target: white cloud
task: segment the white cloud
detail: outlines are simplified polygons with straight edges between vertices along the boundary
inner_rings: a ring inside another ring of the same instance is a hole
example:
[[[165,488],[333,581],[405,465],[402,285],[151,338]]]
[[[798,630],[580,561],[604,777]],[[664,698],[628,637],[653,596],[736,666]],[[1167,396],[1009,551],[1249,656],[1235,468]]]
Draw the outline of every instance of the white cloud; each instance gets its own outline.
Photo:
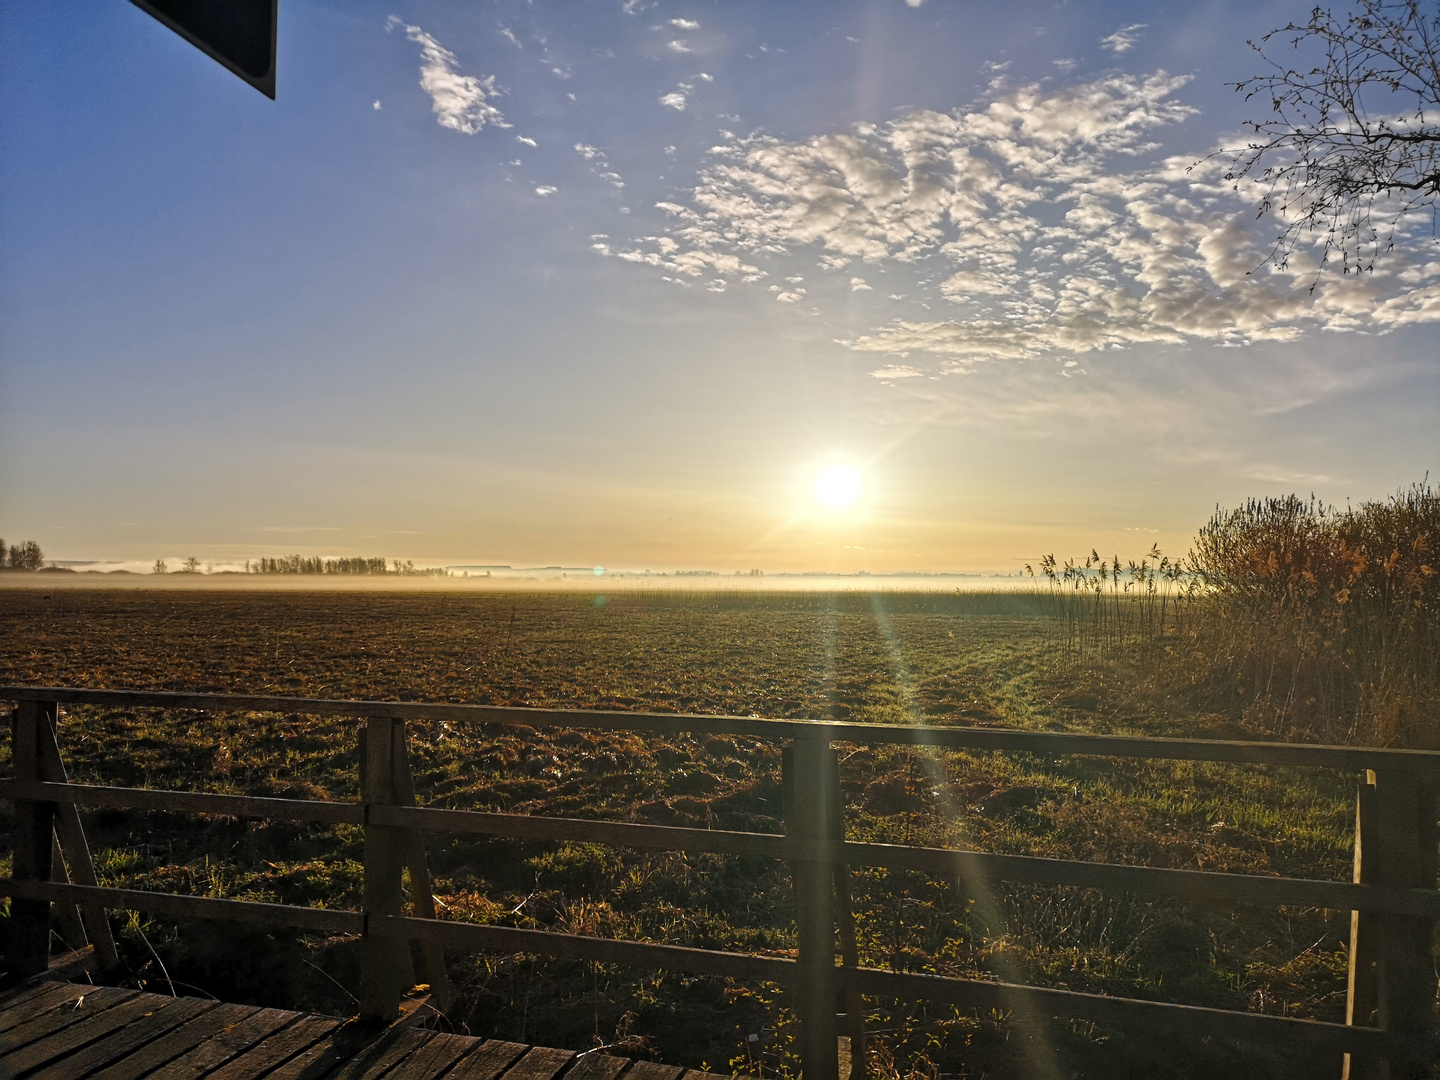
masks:
[[[536,196],[546,197],[555,194],[558,189],[552,185],[541,185],[534,188]]]
[[[872,291],[872,287],[862,277],[851,277],[850,284],[851,291]]]
[[[611,169],[604,151],[592,145],[581,143],[575,143],[574,150],[591,165],[591,170],[617,190],[623,189],[625,185],[622,177]]]
[[[1188,80],[1158,72],[1147,77],[1119,74],[1056,90],[1034,85],[998,91],[976,105],[948,112],[914,109],[885,124],[865,124],[795,142],[760,133],[724,137],[687,197],[658,205],[668,218],[659,234],[615,245],[614,256],[654,268],[678,281],[718,275],[753,282],[792,275],[802,258],[860,291],[857,261],[907,276],[892,299],[910,295],[917,314],[876,325],[844,343],[859,352],[932,354],[950,371],[987,360],[1073,355],[1147,343],[1287,341],[1314,329],[1380,331],[1409,323],[1440,321],[1440,258],[1418,263],[1397,256],[1392,272],[1363,277],[1326,275],[1312,294],[1315,267],[1298,256],[1285,273],[1264,267],[1270,221],[1255,225],[1252,201],[1234,191],[1215,165],[1187,168],[1200,154],[1159,158],[1154,133],[1195,113],[1175,96]],[[801,290],[769,286],[783,302],[799,302]]]
[[[461,74],[456,70],[457,57],[419,27],[405,24],[395,16],[389,16],[387,29],[403,26],[408,40],[421,45],[420,85],[432,99],[432,107],[440,126],[466,134],[476,134],[488,125],[502,128],[509,127],[500,110],[490,102],[496,94],[493,75],[483,78]]]
[[[521,135],[516,135],[516,141],[532,148],[536,148],[539,144],[532,138]]]
[[[524,48],[515,33],[509,27],[501,26],[497,32],[517,48]]]
[[[909,365],[890,364],[870,372],[871,377],[884,381],[923,377],[923,372]]]
[[[1101,40],[1102,47],[1117,54],[1122,54],[1130,50],[1138,41],[1141,35],[1139,32],[1146,28],[1148,24],[1132,24],[1123,27]]]
[[[677,39],[669,42],[667,47],[674,52],[682,54],[687,54],[692,51],[684,39]]]
[[[674,18],[668,21],[670,25],[678,29],[688,31],[699,30],[700,24],[696,21],[683,18]]]
[[[664,95],[659,99],[660,105],[684,112],[687,106],[687,98],[684,92],[675,91]]]
[[[379,99],[376,99],[372,104],[372,109],[376,111],[382,111],[382,105]]]

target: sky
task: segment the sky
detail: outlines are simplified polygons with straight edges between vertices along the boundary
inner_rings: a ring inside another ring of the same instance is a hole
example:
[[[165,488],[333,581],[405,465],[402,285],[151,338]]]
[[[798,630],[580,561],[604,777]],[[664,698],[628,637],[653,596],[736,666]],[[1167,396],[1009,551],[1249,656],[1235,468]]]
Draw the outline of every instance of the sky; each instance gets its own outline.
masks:
[[[1309,12],[1306,3],[760,3],[663,0],[280,2],[278,97],[273,103],[122,0],[9,0],[0,7],[0,537],[37,540],[51,559],[148,563],[191,556],[218,567],[272,554],[375,555],[443,563],[721,570],[1011,573],[1044,555],[1181,553],[1216,506],[1293,492],[1337,503],[1380,498],[1440,470],[1440,253],[1426,219],[1366,278],[1318,272],[1306,249],[1281,273],[1265,266],[1273,220],[1255,220],[1255,191],[1234,191],[1213,151],[1240,144],[1249,106],[1228,85],[1261,69],[1247,41]],[[839,465],[860,488],[848,506],[816,499],[817,476]]]

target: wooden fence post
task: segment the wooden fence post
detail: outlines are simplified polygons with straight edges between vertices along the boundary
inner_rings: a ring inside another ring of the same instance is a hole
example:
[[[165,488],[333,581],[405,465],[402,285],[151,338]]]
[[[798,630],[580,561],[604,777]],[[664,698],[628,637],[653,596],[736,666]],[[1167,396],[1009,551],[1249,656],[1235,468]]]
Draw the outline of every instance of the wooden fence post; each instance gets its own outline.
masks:
[[[404,862],[409,874],[412,910],[415,917],[434,920],[437,916],[425,848],[423,831],[409,828],[406,832]],[[449,1010],[452,1000],[442,943],[428,939],[412,944],[417,948],[425,981],[429,983],[432,1000],[442,1013]],[[394,755],[396,801],[403,806],[416,806],[417,802],[403,727],[401,723],[397,728]]]
[[[50,882],[52,876],[54,804],[16,799],[11,839],[13,858],[12,876],[18,881]],[[44,900],[12,898],[10,909],[10,939],[7,945],[9,971],[12,977],[25,978],[48,971],[50,944],[50,903]],[[40,750],[44,739],[50,737],[59,705],[53,702],[22,701],[12,715],[12,770],[16,780],[37,781],[42,779]]]
[[[1432,1033],[1436,1023],[1436,985],[1431,949],[1435,925],[1434,918],[1371,912],[1352,912],[1347,1024],[1377,1027],[1398,1034]],[[1359,883],[1391,887],[1436,889],[1437,881],[1437,778],[1410,772],[1369,770],[1358,795],[1353,879]],[[1343,1080],[1398,1080],[1429,1075],[1429,1059],[1346,1054],[1342,1071]]]
[[[798,1001],[801,1030],[801,1062],[805,1080],[839,1080],[836,1013],[837,983],[835,976],[835,925],[832,867],[827,860],[793,859],[791,866],[795,890],[800,974]],[[830,821],[837,798],[831,790],[839,777],[829,739],[797,738],[784,749],[783,765],[786,836],[820,845],[832,839],[834,828]]]
[[[360,747],[362,799],[365,805],[363,908],[366,926],[362,941],[360,1018],[362,1023],[387,1025],[397,1018],[409,961],[409,944],[401,938],[373,936],[369,931],[369,921],[375,916],[400,916],[403,912],[403,885],[404,829],[370,823],[370,806],[395,804],[394,766],[396,738],[403,738],[403,721],[382,717],[370,717]]]
[[[833,868],[836,911],[841,959],[845,968],[852,970],[859,967],[858,944],[849,879],[850,867],[838,862]],[[848,1076],[841,1076],[840,1080],[864,1080],[867,1074],[864,999],[859,990],[847,987],[844,992],[845,1030],[850,1046]],[[831,797],[830,836],[835,843],[843,843],[845,839],[844,800],[840,783],[838,754],[831,754],[833,776]]]

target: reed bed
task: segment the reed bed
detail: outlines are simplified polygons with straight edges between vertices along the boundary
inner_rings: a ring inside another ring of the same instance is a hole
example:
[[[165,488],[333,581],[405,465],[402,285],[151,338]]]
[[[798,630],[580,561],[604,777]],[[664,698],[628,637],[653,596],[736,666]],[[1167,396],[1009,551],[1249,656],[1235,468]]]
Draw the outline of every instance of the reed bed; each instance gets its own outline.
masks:
[[[1440,691],[1440,502],[1427,480],[1384,500],[1339,508],[1296,496],[1251,500],[1235,510],[1219,509],[1199,532],[1189,555],[1174,561],[1155,547],[1139,562],[1091,557],[1061,564],[1051,555],[1040,561],[1065,658],[1071,665],[1117,663],[1132,669],[1131,675],[1169,693],[1193,694],[1206,711],[1219,713],[1254,731],[1284,738],[1431,748],[1440,746],[1440,723],[1435,704]]]

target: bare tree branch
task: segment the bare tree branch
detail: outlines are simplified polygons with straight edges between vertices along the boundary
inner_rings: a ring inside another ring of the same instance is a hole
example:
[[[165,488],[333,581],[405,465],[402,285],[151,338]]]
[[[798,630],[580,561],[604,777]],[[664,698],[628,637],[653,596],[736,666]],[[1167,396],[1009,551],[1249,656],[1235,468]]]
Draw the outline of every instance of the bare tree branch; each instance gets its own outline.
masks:
[[[1356,0],[1353,11],[1341,16],[1317,6],[1306,23],[1287,25],[1250,44],[1271,71],[1232,85],[1247,101],[1270,102],[1269,116],[1246,123],[1256,138],[1244,147],[1219,153],[1230,161],[1226,176],[1239,191],[1241,181],[1258,182],[1265,191],[1257,206],[1257,217],[1273,215],[1281,226],[1268,260],[1283,269],[1308,236],[1322,241],[1319,271],[1338,258],[1343,273],[1373,271],[1377,257],[1392,248],[1404,219],[1436,208],[1440,187],[1440,3],[1411,0]],[[1274,55],[1287,44],[1300,60],[1294,67],[1279,63]]]

